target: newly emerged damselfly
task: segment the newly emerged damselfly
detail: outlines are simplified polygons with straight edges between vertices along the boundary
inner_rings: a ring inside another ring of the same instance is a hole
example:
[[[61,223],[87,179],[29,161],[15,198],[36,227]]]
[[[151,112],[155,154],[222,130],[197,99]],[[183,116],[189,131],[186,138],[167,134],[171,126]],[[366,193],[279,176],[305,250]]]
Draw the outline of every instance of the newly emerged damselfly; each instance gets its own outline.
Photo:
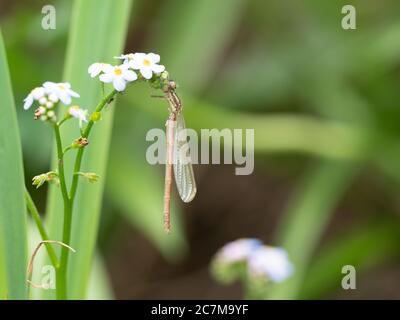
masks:
[[[169,116],[166,123],[166,138],[167,144],[165,178],[164,203],[164,229],[168,234],[171,230],[170,213],[170,205],[172,178],[172,169],[173,167],[175,180],[178,192],[182,201],[186,203],[192,201],[196,193],[196,185],[192,165],[190,158],[184,119],[182,112],[183,107],[180,99],[176,93],[176,83],[170,79],[164,91],[164,98],[169,102]]]

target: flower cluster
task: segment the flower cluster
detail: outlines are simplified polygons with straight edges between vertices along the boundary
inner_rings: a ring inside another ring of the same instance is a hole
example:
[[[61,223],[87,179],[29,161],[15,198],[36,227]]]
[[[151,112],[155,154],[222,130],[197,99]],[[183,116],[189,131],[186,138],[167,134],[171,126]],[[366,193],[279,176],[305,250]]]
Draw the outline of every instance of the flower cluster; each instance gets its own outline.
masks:
[[[75,98],[79,97],[79,94],[72,90],[70,83],[62,83],[46,82],[40,87],[34,88],[24,100],[24,109],[28,110],[36,100],[38,103],[38,107],[35,111],[35,119],[39,119],[43,121],[49,121],[56,122],[56,114],[54,110],[56,104],[60,101],[65,105],[69,105],[71,102],[73,97]]]
[[[240,239],[227,244],[218,251],[213,261],[214,273],[217,271],[217,277],[224,279],[230,281],[237,277],[235,266],[243,267],[237,271],[246,270],[248,276],[253,279],[258,279],[276,282],[282,282],[292,274],[294,270],[293,266],[289,259],[286,251],[281,248],[266,246],[256,239]],[[228,277],[224,276],[228,273]]]
[[[92,78],[99,76],[100,81],[104,83],[112,83],[115,90],[120,92],[125,90],[127,84],[142,78],[148,80],[152,79],[154,75],[158,76],[165,70],[164,66],[159,64],[160,60],[160,56],[158,54],[150,53],[147,54],[143,53],[129,53],[114,58],[123,60],[122,64],[113,66],[109,64],[101,63],[95,63],[89,66],[88,72]]]

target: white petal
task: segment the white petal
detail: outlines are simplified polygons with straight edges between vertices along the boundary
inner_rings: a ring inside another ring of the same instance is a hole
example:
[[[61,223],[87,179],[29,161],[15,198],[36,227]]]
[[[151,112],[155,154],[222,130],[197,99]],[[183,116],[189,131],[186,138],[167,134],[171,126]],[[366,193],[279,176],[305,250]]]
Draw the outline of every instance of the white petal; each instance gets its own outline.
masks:
[[[141,60],[137,59],[133,59],[129,61],[128,64],[131,68],[135,70],[139,70],[142,66],[143,65]]]
[[[118,66],[116,66],[117,68],[122,69],[122,71],[130,70],[129,69],[129,64],[125,63],[127,64],[124,63]]]
[[[23,105],[24,110],[28,110],[32,105],[34,100],[32,95],[30,93],[24,100],[24,107]]]
[[[82,120],[83,121],[87,123],[88,122],[87,118],[88,112],[88,110],[82,110],[81,118]]]
[[[45,91],[44,88],[40,87],[36,87],[38,88],[33,89],[31,93],[34,99],[38,100],[44,96],[45,95]]]
[[[105,73],[109,73],[113,72],[114,68],[112,65],[108,64],[103,64],[102,67],[102,71]]]
[[[157,74],[158,74],[164,71],[165,70],[165,66],[164,65],[160,65],[156,64],[152,66],[152,71]]]
[[[62,95],[61,93],[59,97],[61,101],[61,102],[66,105],[69,105],[71,102],[71,98],[68,94],[64,93]]]
[[[140,71],[142,75],[145,79],[151,79],[152,75],[152,71],[151,68],[147,67],[142,67],[140,70]]]
[[[67,89],[70,89],[71,88],[71,84],[68,82],[64,83],[59,83],[62,85]]]
[[[45,82],[43,85],[44,90],[45,88],[45,93],[49,94],[54,93],[56,93],[57,89],[57,87],[56,83],[52,82]]]
[[[145,53],[141,53],[137,52],[139,53],[134,53],[132,57],[132,59],[142,60],[146,58],[147,55]]]
[[[99,79],[101,79],[99,80],[105,83],[109,83],[113,81],[114,77],[111,73],[106,73],[101,75],[100,75]]]
[[[147,54],[147,58],[152,62],[155,64],[159,62],[160,60],[160,55],[152,53],[148,53],[150,54]]]
[[[130,70],[126,70],[123,74],[123,78],[128,81],[135,81],[137,79],[137,75],[134,71]]]
[[[77,97],[77,98],[81,96],[76,92],[70,89],[68,89],[67,92],[67,94],[73,97]]]
[[[92,78],[96,77],[103,69],[103,67],[101,63],[95,63],[91,65],[90,65],[88,69],[88,72]]]
[[[115,77],[113,81],[113,85],[114,87],[117,91],[121,91],[125,90],[126,84],[125,80],[121,77]]]
[[[78,108],[76,107],[71,107],[68,109],[68,113],[73,117],[78,118]]]
[[[43,86],[45,88],[54,88],[56,85],[56,83],[48,81],[44,83]]]

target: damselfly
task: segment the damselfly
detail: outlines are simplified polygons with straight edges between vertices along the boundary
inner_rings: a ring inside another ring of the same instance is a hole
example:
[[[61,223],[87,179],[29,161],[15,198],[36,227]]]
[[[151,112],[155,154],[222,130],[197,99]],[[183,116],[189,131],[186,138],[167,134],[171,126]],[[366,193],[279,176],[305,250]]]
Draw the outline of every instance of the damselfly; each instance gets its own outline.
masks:
[[[196,185],[192,166],[189,151],[185,128],[185,124],[182,112],[183,107],[180,99],[176,93],[176,83],[170,80],[164,92],[164,98],[169,102],[169,116],[166,123],[166,137],[167,145],[166,160],[165,179],[164,202],[164,229],[168,234],[171,230],[170,215],[170,203],[172,179],[172,166],[174,170],[174,175],[178,192],[183,202],[190,202],[194,197],[196,193]]]

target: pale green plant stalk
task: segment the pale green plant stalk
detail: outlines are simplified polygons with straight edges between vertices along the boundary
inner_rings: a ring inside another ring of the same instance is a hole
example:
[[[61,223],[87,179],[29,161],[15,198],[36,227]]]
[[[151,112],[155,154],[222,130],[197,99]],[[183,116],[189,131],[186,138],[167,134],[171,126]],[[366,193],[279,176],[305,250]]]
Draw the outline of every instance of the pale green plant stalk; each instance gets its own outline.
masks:
[[[79,181],[79,175],[75,174],[80,171],[84,150],[84,146],[78,149],[75,161],[72,183],[71,184],[70,191],[68,192],[66,185],[63,163],[63,159],[64,153],[59,128],[59,124],[54,124],[57,149],[59,177],[60,179],[61,191],[64,203],[64,218],[62,242],[66,244],[70,244],[72,220],[72,217],[74,202]],[[57,299],[67,299],[66,276],[68,268],[69,250],[68,248],[63,246],[61,250],[61,255],[59,267],[57,269]],[[93,114],[100,113],[103,109],[113,98],[118,91],[114,90],[103,98],[97,106]],[[92,117],[83,131],[82,138],[88,138],[94,123]]]

